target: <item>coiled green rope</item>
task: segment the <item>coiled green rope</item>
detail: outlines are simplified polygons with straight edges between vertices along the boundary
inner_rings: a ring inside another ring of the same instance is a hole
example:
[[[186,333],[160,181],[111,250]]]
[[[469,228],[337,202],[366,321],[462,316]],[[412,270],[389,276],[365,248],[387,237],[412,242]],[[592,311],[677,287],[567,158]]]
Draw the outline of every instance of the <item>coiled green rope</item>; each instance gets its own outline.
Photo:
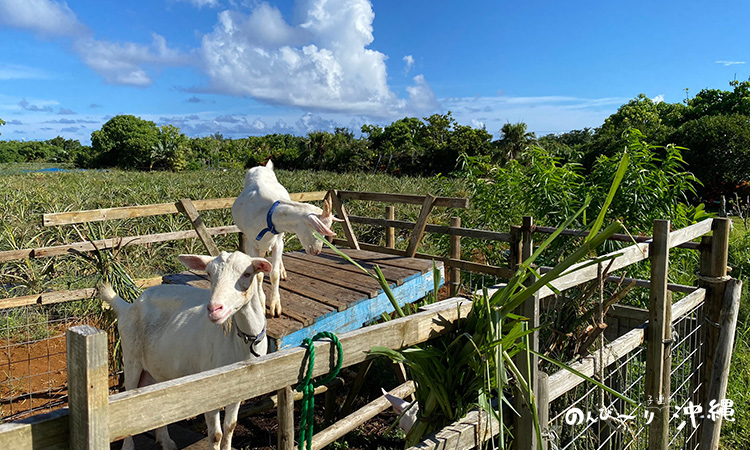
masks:
[[[321,332],[310,338],[303,339],[302,345],[306,345],[308,349],[308,369],[305,378],[295,389],[303,394],[299,431],[299,448],[312,449],[312,442],[314,419],[314,389],[319,386],[327,384],[337,376],[341,368],[343,360],[343,351],[342,346],[336,335],[330,332]],[[311,381],[314,366],[315,356],[315,347],[312,342],[324,338],[328,338],[335,344],[337,352],[337,363],[335,368],[327,375],[317,381]]]

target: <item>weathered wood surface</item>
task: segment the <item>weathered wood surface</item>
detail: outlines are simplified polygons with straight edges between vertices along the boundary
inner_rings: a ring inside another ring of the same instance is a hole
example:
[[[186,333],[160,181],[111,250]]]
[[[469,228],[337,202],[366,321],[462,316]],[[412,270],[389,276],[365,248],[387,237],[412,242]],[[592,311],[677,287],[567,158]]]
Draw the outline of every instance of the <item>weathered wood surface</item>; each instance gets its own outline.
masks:
[[[353,200],[358,200],[384,202],[420,205],[424,203],[425,196],[420,195],[402,194],[376,193],[372,192],[340,191],[338,192],[340,199]],[[468,208],[469,202],[468,198],[442,197],[435,197],[434,206],[439,207],[462,208]]]
[[[429,194],[424,197],[424,201],[415,226],[410,237],[406,251],[406,256],[410,258],[414,257],[417,251],[417,248],[422,239],[429,216],[435,204],[436,197],[430,194]]]
[[[510,242],[510,234],[506,233],[470,228],[463,228],[459,226],[451,226],[427,224],[424,231],[428,233],[434,233],[447,234],[453,236],[457,236],[499,241]],[[416,222],[358,216],[350,215],[349,220],[354,223],[391,228],[395,228],[407,230],[412,230],[416,226]]]
[[[179,200],[179,208],[188,216],[195,231],[211,256],[218,256],[220,252],[207,229],[200,214],[191,199],[187,198],[183,198]]]
[[[483,443],[493,436],[499,433],[500,424],[494,418],[490,416],[484,411],[472,410],[462,419],[425,438],[422,442],[409,448],[408,450],[446,450],[483,448]]]
[[[36,415],[26,419],[10,423],[0,424],[0,441],[3,449],[24,450],[59,449],[63,450],[69,448],[70,433],[69,428],[69,411],[66,407],[49,413]]]
[[[346,209],[339,196],[337,191],[331,191],[331,197],[332,206],[339,219],[343,220],[342,227],[349,247],[355,249],[360,249],[358,240],[352,228]]]
[[[43,215],[43,223],[45,227],[100,221],[144,217],[167,214],[175,214],[181,212],[179,208],[179,202],[171,203],[118,207],[69,212],[48,213]],[[198,211],[230,208],[237,197],[200,200],[192,200]],[[324,199],[327,191],[291,193],[290,198],[295,201],[312,201]]]
[[[730,369],[730,365],[739,309],[742,286],[742,280],[732,279],[727,282],[720,323],[720,328],[713,368],[711,374],[708,392],[709,401],[721,402],[726,398],[726,394]],[[708,413],[702,422],[701,449],[712,450],[719,450],[720,432],[723,419],[721,415],[713,419]],[[708,406],[704,405],[704,410],[710,411],[710,402]]]
[[[378,282],[330,250],[325,250],[320,256],[312,256],[302,252],[287,253],[282,256],[287,273],[287,279],[280,282],[282,317],[268,319],[268,335],[271,340],[271,348],[276,349],[298,344],[306,337],[310,337],[319,331],[345,332],[353,330],[393,309],[390,302],[381,290]],[[369,271],[376,265],[380,267],[400,305],[417,300],[433,289],[432,262],[382,254],[361,250],[342,250]],[[186,273],[164,276],[165,283],[187,284],[206,289],[210,286],[204,274]],[[270,282],[267,278],[264,283],[265,294],[270,296]]]
[[[109,447],[108,386],[108,357],[107,353],[108,339],[107,333],[87,325],[78,325],[67,330],[67,370],[69,405],[70,448],[97,450]]]
[[[47,305],[51,304],[91,298],[95,295],[97,289],[91,288],[63,291],[46,292],[39,294],[0,299],[0,310],[18,307],[34,305]],[[155,278],[136,280],[137,287],[144,288],[161,284],[162,277]]]

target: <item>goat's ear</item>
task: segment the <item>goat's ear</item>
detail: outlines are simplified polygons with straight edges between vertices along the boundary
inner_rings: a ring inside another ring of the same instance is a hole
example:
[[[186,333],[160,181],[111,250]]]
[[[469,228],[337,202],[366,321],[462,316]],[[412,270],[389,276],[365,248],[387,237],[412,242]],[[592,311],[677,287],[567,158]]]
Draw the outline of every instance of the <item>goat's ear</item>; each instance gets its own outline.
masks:
[[[273,170],[274,166],[273,165],[272,160],[269,159],[266,163],[265,166],[267,168]]]
[[[334,222],[345,222],[345,220],[343,219],[338,218],[334,216],[332,216],[333,223]]]
[[[215,257],[200,255],[193,255],[187,254],[185,255],[179,255],[178,258],[188,269],[196,271],[205,271],[206,267]]]
[[[314,229],[320,233],[325,236],[334,236],[337,234],[334,232],[320,220],[319,216],[310,213],[307,217],[308,222],[312,225]]]
[[[265,259],[261,258],[255,258],[252,263],[253,270],[256,272],[261,272],[270,273],[272,269],[271,263]]]

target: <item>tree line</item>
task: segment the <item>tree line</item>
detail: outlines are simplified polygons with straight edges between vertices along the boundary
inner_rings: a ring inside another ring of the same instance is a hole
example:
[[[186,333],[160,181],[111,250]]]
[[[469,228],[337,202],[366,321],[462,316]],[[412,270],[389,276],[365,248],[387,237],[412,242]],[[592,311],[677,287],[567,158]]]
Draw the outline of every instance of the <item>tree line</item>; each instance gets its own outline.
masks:
[[[92,134],[90,147],[60,136],[46,141],[0,141],[0,163],[17,162],[69,163],[81,168],[102,168],[115,167],[132,170],[193,170],[208,167],[251,167],[272,158],[282,168],[324,170],[341,172],[360,171],[383,172],[398,175],[421,175],[450,174],[461,168],[461,156],[484,158],[488,162],[502,166],[512,161],[529,164],[535,152],[542,150],[562,164],[578,164],[584,173],[591,172],[598,157],[612,157],[627,146],[629,130],[636,129],[652,144],[664,147],[674,143],[687,167],[700,181],[699,194],[708,197],[747,189],[746,181],[750,179],[750,81],[731,81],[729,90],[705,89],[679,103],[657,102],[642,94],[622,106],[599,127],[537,137],[524,123],[504,124],[496,141],[484,128],[475,128],[457,123],[449,112],[422,118],[406,117],[384,126],[366,124],[361,128],[359,137],[346,128],[337,128],[334,132],[316,131],[304,136],[274,134],[236,139],[226,138],[219,134],[190,138],[173,125],[158,125],[131,115],[117,115]]]

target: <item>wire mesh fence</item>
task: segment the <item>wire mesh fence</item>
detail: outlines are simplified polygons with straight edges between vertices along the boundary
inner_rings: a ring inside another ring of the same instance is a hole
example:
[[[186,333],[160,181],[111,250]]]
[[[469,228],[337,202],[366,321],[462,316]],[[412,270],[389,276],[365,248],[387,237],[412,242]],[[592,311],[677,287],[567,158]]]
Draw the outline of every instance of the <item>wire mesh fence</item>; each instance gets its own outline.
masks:
[[[603,384],[637,402],[635,407],[616,397],[590,382],[584,382],[551,403],[549,427],[551,450],[612,450],[626,449],[639,450],[649,448],[648,427],[654,417],[645,393],[646,359],[646,345],[645,342],[602,371],[594,377]],[[695,414],[696,396],[701,386],[698,375],[702,363],[700,314],[704,304],[700,305],[674,322],[672,333],[670,416],[669,421],[669,449],[698,449],[697,437],[700,427],[701,414]]]

